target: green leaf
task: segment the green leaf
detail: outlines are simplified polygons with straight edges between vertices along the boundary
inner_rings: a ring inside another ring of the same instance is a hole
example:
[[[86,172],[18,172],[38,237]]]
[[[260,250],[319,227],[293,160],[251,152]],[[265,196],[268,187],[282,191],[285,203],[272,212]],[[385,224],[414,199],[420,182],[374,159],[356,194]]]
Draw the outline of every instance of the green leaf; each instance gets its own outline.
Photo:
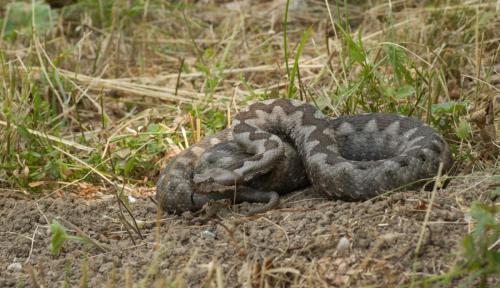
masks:
[[[127,162],[124,168],[124,172],[127,176],[134,168],[136,163],[136,159],[135,157],[131,157]]]
[[[206,76],[210,76],[211,72],[210,73],[210,68],[205,65],[201,63],[196,63],[195,65],[196,69],[202,73]]]
[[[465,255],[470,258],[474,258],[474,257],[476,254],[475,248],[472,236],[470,234],[466,234],[462,242],[462,244],[464,251]]]
[[[42,1],[38,1],[33,5],[30,3],[19,2],[12,2],[6,6],[7,13],[6,13],[4,37],[9,38],[13,38],[17,34],[28,34],[32,32],[32,27],[34,27],[37,32],[42,34],[51,30],[55,25],[55,12],[51,10],[50,6]]]
[[[386,49],[389,61],[393,69],[394,75],[398,82],[400,83],[405,81],[408,82],[412,81],[411,73],[406,67],[407,59],[405,51],[400,47],[391,43],[387,43]]]
[[[67,234],[65,229],[64,226],[57,221],[53,220],[50,226],[51,234],[51,243],[50,248],[52,255],[56,255],[59,253],[62,246],[66,240],[76,241],[84,243],[87,241],[82,237],[81,237],[70,235]]]
[[[467,106],[467,102],[466,102],[447,101],[449,102],[444,102],[436,104],[432,104],[431,108],[431,112],[434,113],[448,113],[461,112],[466,110]]]
[[[354,41],[354,40],[351,35],[342,28],[342,26],[337,24],[337,26],[342,33],[344,39],[348,47],[348,51],[352,59],[356,62],[363,65],[364,64],[367,57],[366,53],[362,45],[361,38],[360,38],[358,42]]]
[[[289,84],[288,97],[291,98],[295,92],[295,87],[294,83],[295,75],[300,72],[299,71],[299,67],[298,63],[304,46],[305,46],[305,44],[309,38],[312,30],[312,29],[311,25],[304,33],[302,37],[301,36],[301,41],[297,48],[297,50],[295,54],[294,62],[294,66],[290,74]]]
[[[60,223],[55,220],[53,220],[50,226],[51,234],[51,243],[50,248],[52,255],[57,255],[60,251],[61,248],[63,244],[67,239],[68,238],[66,232],[64,228]]]
[[[152,123],[148,125],[146,131],[151,133],[155,133],[160,132],[162,131],[162,127],[159,125],[155,123]]]
[[[495,195],[499,195],[500,197],[500,188],[496,188],[493,193]]]
[[[414,94],[415,92],[415,90],[413,86],[409,85],[405,85],[400,87],[395,90],[394,96],[399,99],[404,98],[406,98]]]
[[[471,133],[472,129],[470,123],[463,119],[461,119],[459,124],[457,128],[456,129],[456,134],[459,139],[464,140],[468,138]]]
[[[470,213],[471,216],[477,223],[474,230],[472,231],[472,235],[475,240],[479,250],[487,254],[488,247],[496,241],[500,233],[500,224],[496,218],[496,214],[500,212],[500,206],[495,205],[491,205],[480,203],[474,203],[471,208]]]
[[[23,137],[28,139],[32,139],[33,137],[31,133],[29,133],[28,129],[23,125],[18,125],[17,128],[18,133]]]
[[[495,175],[493,176],[495,183],[499,183],[500,185],[500,175]]]

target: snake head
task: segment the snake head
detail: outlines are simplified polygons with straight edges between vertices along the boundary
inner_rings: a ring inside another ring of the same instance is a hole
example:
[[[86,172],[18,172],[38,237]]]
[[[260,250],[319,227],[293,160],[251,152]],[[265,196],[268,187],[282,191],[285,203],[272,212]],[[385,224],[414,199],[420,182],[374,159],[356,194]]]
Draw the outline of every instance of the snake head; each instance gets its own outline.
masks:
[[[193,182],[198,188],[199,192],[204,193],[210,193],[208,192],[227,190],[228,187],[233,187],[241,182],[242,176],[237,173],[233,171],[221,168],[214,168],[206,171],[200,174],[195,174],[193,177]]]

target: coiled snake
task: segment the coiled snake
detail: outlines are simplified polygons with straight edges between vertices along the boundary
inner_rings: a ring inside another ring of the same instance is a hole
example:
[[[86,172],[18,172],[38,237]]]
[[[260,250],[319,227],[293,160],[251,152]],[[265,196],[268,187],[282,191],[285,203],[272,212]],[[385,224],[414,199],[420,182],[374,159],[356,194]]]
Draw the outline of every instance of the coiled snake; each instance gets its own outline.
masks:
[[[394,114],[376,113],[328,118],[313,106],[297,100],[272,99],[253,104],[236,116],[231,127],[203,140],[180,153],[170,161],[161,173],[157,185],[157,198],[162,209],[171,212],[196,211],[210,200],[229,199],[236,203],[247,201],[268,203],[250,214],[269,209],[278,203],[279,195],[309,185],[330,199],[340,199],[352,201],[369,199],[385,191],[411,184],[419,180],[434,177],[438,171],[439,163],[443,163],[443,171],[447,171],[451,166],[453,158],[448,145],[432,128],[415,119]]]

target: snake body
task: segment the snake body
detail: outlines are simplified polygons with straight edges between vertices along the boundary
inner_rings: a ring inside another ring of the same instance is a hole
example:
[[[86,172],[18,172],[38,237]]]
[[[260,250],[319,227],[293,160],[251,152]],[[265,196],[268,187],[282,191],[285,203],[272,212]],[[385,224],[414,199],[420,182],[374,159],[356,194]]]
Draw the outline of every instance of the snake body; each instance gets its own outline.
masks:
[[[271,99],[250,105],[247,109],[236,115],[232,127],[202,141],[176,156],[161,173],[157,186],[157,197],[163,209],[170,212],[195,211],[211,199],[231,199],[235,202],[266,202],[270,207],[274,205],[279,194],[288,192],[308,184],[328,198],[354,201],[368,199],[387,191],[435,176],[441,162],[446,172],[454,161],[448,145],[431,127],[415,119],[394,114],[374,113],[328,118],[312,105],[297,100]]]
[[[263,173],[246,181],[222,185],[212,181],[213,178],[226,173],[232,173],[231,171],[240,167],[254,155],[246,152],[232,137],[231,129],[226,129],[216,134],[206,138],[180,153],[173,159],[169,161],[161,173],[157,185],[157,192],[156,196],[162,210],[172,213],[180,213],[186,211],[196,211],[201,209],[205,204],[211,200],[229,199],[236,203],[245,202],[259,202],[268,204],[252,210],[247,214],[253,214],[270,209],[278,204],[279,195],[305,187],[308,183],[301,160],[296,150],[289,143],[284,143],[284,156],[276,162],[277,169]]]

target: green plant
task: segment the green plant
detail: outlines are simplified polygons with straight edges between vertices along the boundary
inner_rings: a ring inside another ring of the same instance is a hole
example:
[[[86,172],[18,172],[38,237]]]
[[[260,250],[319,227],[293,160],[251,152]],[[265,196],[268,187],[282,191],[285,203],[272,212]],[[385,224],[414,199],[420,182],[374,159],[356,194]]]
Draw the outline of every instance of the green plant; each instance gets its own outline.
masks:
[[[50,6],[42,1],[37,1],[32,4],[19,1],[15,1],[6,5],[6,13],[4,19],[0,19],[2,24],[0,35],[10,40],[14,40],[19,34],[24,35],[31,35],[33,27],[37,32],[42,34],[51,30],[56,24],[55,18],[57,17],[57,13],[50,8]]]
[[[304,47],[311,35],[312,27],[308,27],[308,29],[304,31],[299,44],[297,47],[294,58],[294,64],[291,70],[290,69],[288,61],[289,61],[287,29],[288,25],[289,0],[287,0],[285,7],[284,22],[283,20],[284,34],[283,40],[284,50],[284,59],[288,80],[288,90],[286,94],[288,98],[295,98],[297,90],[295,83],[295,77],[298,76],[300,82],[300,78],[299,61]]]
[[[497,217],[500,213],[500,205],[494,204],[475,203],[471,206],[470,213],[472,219],[476,221],[476,226],[472,233],[466,235],[462,243],[464,251],[464,260],[458,266],[457,270],[466,271],[466,278],[469,283],[479,282],[479,287],[486,287],[488,278],[500,274],[500,252],[497,247],[493,247],[500,238],[500,222]]]
[[[115,147],[110,154],[110,164],[113,172],[118,175],[122,175],[128,177],[134,177],[141,178],[141,176],[148,175],[148,171],[154,170],[156,159],[165,149],[165,147],[162,143],[162,137],[166,134],[163,128],[159,124],[151,123],[142,131],[136,131],[131,135],[124,135],[111,140],[110,143]],[[103,161],[97,157],[93,163],[94,165],[98,165]]]
[[[55,220],[54,219],[50,225],[51,235],[51,242],[50,249],[52,254],[55,255],[59,254],[60,251],[63,245],[66,241],[75,241],[83,243],[87,242],[85,238],[83,237],[76,236],[67,234],[65,227]]]
[[[471,219],[476,223],[473,231],[465,236],[462,242],[462,254],[460,259],[457,264],[452,267],[449,272],[442,275],[434,276],[424,280],[423,284],[433,284],[447,287],[454,281],[459,278],[460,282],[459,287],[488,287],[488,279],[500,276],[500,253],[498,245],[500,238],[500,222],[498,218],[500,215],[500,205],[496,204],[487,204],[476,202],[472,204],[469,213]]]
[[[90,244],[94,246],[101,251],[106,252],[111,249],[105,245],[98,242],[92,239],[86,235],[78,228],[72,224],[68,222],[66,223],[74,229],[78,231],[81,236],[69,235],[66,231],[65,227],[54,219],[50,225],[51,235],[51,239],[50,250],[53,255],[58,255],[63,245],[67,241],[75,241],[80,242],[86,244]]]

